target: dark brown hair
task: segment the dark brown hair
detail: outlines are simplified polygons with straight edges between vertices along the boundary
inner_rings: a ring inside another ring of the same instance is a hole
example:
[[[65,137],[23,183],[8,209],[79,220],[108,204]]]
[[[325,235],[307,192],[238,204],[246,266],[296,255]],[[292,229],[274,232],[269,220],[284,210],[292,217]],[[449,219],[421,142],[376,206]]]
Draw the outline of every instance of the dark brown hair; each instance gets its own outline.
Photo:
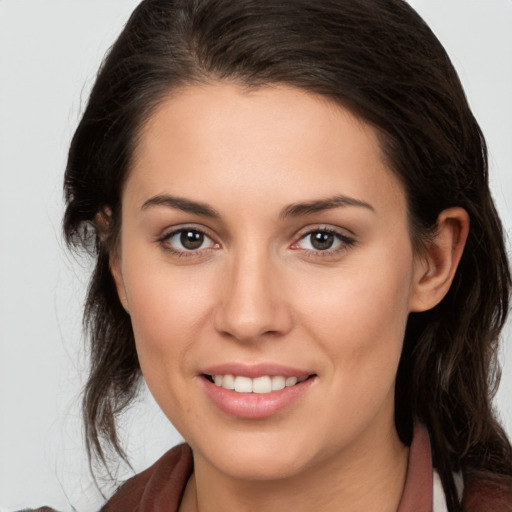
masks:
[[[66,211],[63,228],[69,245],[85,248],[97,261],[90,284],[84,319],[90,342],[91,368],[83,403],[89,455],[104,461],[109,448],[124,456],[115,428],[115,418],[134,398],[141,377],[130,320],[119,301],[109,267],[109,257],[119,229],[121,194],[141,127],[164,97],[183,85],[226,80],[252,87],[280,82],[331,98],[376,128],[391,170],[397,175],[406,190],[413,241],[419,243],[434,230],[439,212],[451,206],[462,206],[470,214],[471,226],[468,241],[451,289],[443,301],[429,312],[410,314],[396,385],[396,427],[403,442],[410,443],[413,418],[425,423],[430,432],[435,463],[446,492],[450,511],[461,510],[452,473],[461,471],[468,479],[477,474],[488,480],[512,477],[512,448],[492,411],[491,398],[499,379],[496,352],[498,337],[508,310],[510,277],[502,229],[489,192],[485,141],[469,107],[456,73],[441,44],[412,8],[401,0],[145,0],[138,6],[103,63],[71,145],[65,178]],[[101,211],[110,211],[110,233],[100,237],[95,219]]]

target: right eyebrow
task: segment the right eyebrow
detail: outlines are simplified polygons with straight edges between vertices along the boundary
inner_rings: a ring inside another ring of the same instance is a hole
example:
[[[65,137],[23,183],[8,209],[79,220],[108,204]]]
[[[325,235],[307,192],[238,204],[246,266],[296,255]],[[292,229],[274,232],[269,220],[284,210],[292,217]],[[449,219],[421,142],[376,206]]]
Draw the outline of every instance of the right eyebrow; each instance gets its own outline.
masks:
[[[217,219],[220,218],[220,214],[213,208],[206,203],[198,202],[175,196],[165,194],[163,195],[156,195],[145,201],[141,207],[141,211],[146,210],[153,207],[162,206],[180,210],[186,212]]]
[[[363,208],[375,213],[374,207],[368,203],[358,199],[343,195],[337,195],[332,197],[299,203],[292,204],[283,209],[280,215],[281,218],[305,216],[326,210],[349,206]]]

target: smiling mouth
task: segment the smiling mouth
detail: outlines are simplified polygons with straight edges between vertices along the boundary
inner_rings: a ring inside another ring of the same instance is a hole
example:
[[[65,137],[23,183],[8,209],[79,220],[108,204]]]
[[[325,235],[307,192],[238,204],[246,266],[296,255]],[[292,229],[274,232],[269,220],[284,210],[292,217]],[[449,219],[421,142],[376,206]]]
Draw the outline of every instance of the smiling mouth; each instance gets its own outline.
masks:
[[[271,376],[262,376],[254,378],[243,376],[237,376],[229,374],[221,375],[212,375],[204,374],[204,377],[210,382],[227,390],[232,390],[238,393],[242,393],[251,394],[249,393],[264,394],[281,390],[285,388],[292,387],[316,376],[313,375],[297,377]]]

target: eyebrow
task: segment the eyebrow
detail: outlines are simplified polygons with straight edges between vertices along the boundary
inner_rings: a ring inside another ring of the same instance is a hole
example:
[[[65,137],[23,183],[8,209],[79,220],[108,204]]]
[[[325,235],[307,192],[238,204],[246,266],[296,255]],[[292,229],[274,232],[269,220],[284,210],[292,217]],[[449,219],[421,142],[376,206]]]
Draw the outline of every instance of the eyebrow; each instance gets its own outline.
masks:
[[[326,210],[350,206],[364,208],[374,212],[375,210],[370,204],[357,199],[342,195],[337,195],[333,197],[299,203],[294,203],[284,208],[279,215],[280,218],[298,217],[308,215]],[[145,201],[141,207],[141,211],[158,206],[164,206],[199,215],[211,218],[219,219],[221,217],[219,213],[208,204],[170,195],[165,194],[163,195],[156,195]]]
[[[341,207],[358,207],[367,209],[375,213],[374,207],[368,203],[357,199],[342,195],[338,195],[328,198],[310,201],[302,203],[295,203],[290,205],[283,209],[280,215],[281,218],[296,217],[312,214],[325,210],[333,209]]]
[[[204,203],[169,195],[157,195],[144,202],[141,208],[142,211],[155,206],[164,206],[178,209],[182,211],[216,219],[220,218],[220,214],[210,206]]]

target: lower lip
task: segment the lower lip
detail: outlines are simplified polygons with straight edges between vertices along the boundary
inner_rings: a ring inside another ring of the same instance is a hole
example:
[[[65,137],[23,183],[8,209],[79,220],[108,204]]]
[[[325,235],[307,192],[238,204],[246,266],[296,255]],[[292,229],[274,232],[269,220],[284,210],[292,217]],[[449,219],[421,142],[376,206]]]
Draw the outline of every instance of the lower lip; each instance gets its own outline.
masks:
[[[228,390],[211,382],[206,377],[201,377],[205,389],[207,394],[211,400],[222,412],[235,417],[248,419],[260,419],[272,416],[284,410],[303,396],[310,388],[317,377],[311,377],[300,383],[280,390],[262,394],[254,393],[240,393],[233,390]]]

